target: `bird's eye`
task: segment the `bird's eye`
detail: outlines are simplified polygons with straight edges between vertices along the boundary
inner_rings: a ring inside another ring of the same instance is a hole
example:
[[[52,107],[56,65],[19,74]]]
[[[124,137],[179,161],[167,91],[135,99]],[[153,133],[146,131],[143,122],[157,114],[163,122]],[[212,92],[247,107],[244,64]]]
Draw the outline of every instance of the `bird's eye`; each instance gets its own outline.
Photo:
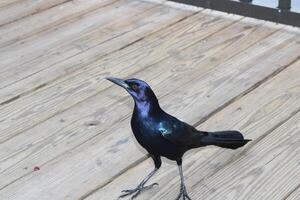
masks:
[[[132,89],[136,91],[137,89],[138,91],[138,86],[135,84],[134,83],[131,87]]]

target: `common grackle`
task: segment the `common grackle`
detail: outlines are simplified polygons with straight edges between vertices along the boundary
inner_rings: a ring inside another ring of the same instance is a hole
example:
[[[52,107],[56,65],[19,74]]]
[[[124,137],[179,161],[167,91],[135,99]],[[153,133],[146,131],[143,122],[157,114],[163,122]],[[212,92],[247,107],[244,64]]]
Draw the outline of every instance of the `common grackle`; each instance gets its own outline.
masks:
[[[131,120],[131,126],[133,133],[140,145],[148,151],[153,160],[155,165],[155,169],[143,179],[135,189],[125,190],[122,191],[123,193],[120,198],[130,195],[132,200],[143,191],[151,188],[158,183],[145,186],[146,182],[150,179],[161,166],[161,156],[176,161],[179,168],[181,183],[180,192],[177,198],[177,200],[181,198],[184,199],[191,200],[187,193],[184,181],[182,169],[182,158],[185,152],[191,149],[210,145],[214,145],[225,148],[236,149],[245,145],[245,144],[251,140],[246,140],[240,132],[231,130],[227,131],[213,132],[206,132],[197,130],[192,126],[174,117],[162,110],[156,96],[148,84],[142,80],[134,79],[130,79],[124,80],[111,77],[107,77],[106,79],[122,87],[133,97],[135,105]]]

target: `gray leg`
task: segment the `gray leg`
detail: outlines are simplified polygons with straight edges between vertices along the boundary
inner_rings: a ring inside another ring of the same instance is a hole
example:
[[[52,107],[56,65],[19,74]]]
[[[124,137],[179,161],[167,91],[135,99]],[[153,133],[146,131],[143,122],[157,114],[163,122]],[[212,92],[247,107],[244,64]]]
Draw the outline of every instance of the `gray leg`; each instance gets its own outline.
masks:
[[[181,162],[179,163],[178,164],[180,174],[181,182],[180,192],[177,198],[176,199],[176,200],[180,200],[182,198],[184,200],[190,200],[192,199],[188,196],[184,182],[184,180],[182,168]]]
[[[126,193],[118,197],[121,198],[122,198],[129,195],[134,195],[130,198],[133,199],[139,195],[140,193],[144,191],[152,188],[154,186],[159,184],[155,183],[154,183],[150,185],[146,186],[144,186],[149,179],[156,173],[158,169],[156,168],[148,174],[135,189],[125,190],[121,191],[124,193]]]

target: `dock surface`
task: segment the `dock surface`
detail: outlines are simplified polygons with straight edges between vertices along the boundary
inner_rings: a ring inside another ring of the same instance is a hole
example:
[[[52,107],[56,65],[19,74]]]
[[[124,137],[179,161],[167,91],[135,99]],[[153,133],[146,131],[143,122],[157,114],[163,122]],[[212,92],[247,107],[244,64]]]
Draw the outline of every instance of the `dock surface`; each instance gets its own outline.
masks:
[[[125,91],[103,78],[107,76],[142,79],[149,83],[157,95],[163,109],[169,113],[201,130],[214,131],[232,129],[238,130],[253,141],[242,148],[234,151],[211,146],[190,151],[184,156],[183,169],[189,195],[194,200],[300,200],[300,30],[293,27],[215,11],[159,0],[1,0],[0,5],[0,200],[115,200],[121,194],[121,190],[134,188],[153,168],[152,160],[136,141],[130,129],[130,120],[133,108],[133,101]],[[160,185],[141,194],[136,200],[174,200],[178,195],[180,184],[178,168],[175,163],[164,159],[162,167],[149,183],[156,182]]]

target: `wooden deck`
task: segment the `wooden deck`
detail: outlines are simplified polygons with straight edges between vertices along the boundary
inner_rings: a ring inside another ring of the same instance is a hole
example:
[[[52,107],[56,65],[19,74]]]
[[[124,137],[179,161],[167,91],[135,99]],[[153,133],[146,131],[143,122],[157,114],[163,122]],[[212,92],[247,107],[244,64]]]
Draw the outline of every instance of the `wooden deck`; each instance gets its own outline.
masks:
[[[153,167],[152,162],[136,142],[130,130],[130,118],[134,104],[125,91],[105,80],[106,75],[123,78],[136,77],[147,81],[157,94],[164,109],[170,113],[202,130],[238,129],[253,141],[243,148],[235,151],[211,147],[191,151],[185,155],[183,168],[188,190],[193,200],[300,200],[300,29],[263,21],[162,1],[116,0],[1,0],[0,8],[0,200],[106,200],[117,199],[121,190],[134,187]],[[174,200],[179,191],[179,177],[176,165],[164,159],[162,167],[151,181],[159,182],[159,186],[140,195],[139,200],[153,199]]]

